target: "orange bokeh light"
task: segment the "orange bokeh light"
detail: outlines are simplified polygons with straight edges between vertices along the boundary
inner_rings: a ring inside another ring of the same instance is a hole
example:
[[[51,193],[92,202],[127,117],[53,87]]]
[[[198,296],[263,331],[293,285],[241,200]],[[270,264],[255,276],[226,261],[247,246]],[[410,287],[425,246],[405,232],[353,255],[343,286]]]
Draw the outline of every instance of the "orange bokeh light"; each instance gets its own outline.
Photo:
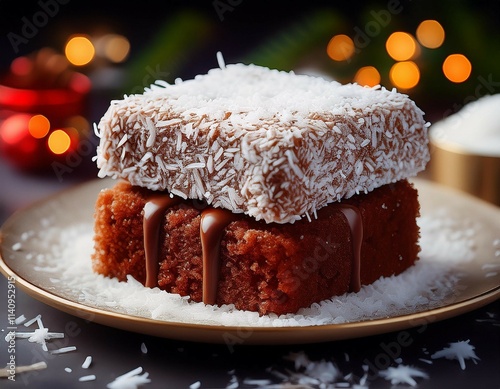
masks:
[[[410,89],[416,86],[420,80],[420,71],[418,67],[414,62],[410,61],[405,61],[403,62],[399,62],[393,65],[390,70],[389,76],[392,84],[398,88],[403,89]]]
[[[77,66],[82,66],[88,64],[94,57],[95,53],[95,49],[91,41],[87,37],[83,36],[74,36],[67,41],[65,48],[65,54],[68,61]]]
[[[350,59],[354,55],[355,51],[355,46],[353,40],[348,36],[343,34],[339,34],[334,36],[329,42],[327,46],[327,53],[330,58],[336,61],[344,61]]]
[[[411,34],[404,32],[393,32],[389,37],[386,42],[386,49],[390,57],[397,61],[405,61],[410,59],[416,55],[417,51],[417,43]]]
[[[455,83],[460,83],[466,81],[469,77],[472,70],[472,66],[469,60],[464,55],[460,54],[452,54],[447,57],[443,63],[442,69],[444,74],[446,78]]]
[[[438,21],[434,20],[425,20],[417,27],[416,34],[417,38],[420,44],[425,47],[434,49],[439,47],[443,44],[445,37],[445,33],[444,29]]]
[[[54,130],[50,135],[48,139],[48,146],[51,152],[55,154],[62,154],[66,152],[70,147],[71,143],[71,139],[69,135],[62,129]]]
[[[30,134],[35,138],[40,139],[46,136],[50,129],[50,122],[45,116],[41,115],[35,115],[30,118],[28,125],[28,129]]]
[[[381,78],[379,71],[375,67],[371,66],[367,66],[360,68],[357,72],[354,77],[354,82],[358,83],[359,85],[372,87],[380,84]]]

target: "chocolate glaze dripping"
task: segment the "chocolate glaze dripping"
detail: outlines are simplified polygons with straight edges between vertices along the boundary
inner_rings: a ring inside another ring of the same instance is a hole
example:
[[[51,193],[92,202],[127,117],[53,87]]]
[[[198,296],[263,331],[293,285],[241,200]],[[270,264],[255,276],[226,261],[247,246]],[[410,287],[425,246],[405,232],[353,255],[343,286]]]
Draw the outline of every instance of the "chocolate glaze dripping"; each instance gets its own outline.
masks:
[[[215,304],[216,302],[220,263],[220,243],[225,227],[233,221],[238,219],[238,215],[224,209],[208,207],[201,212],[200,231],[200,237],[202,246],[203,274],[203,303],[208,304]],[[160,228],[167,209],[182,202],[182,198],[176,197],[171,198],[168,194],[150,197],[144,207],[143,227],[144,231],[144,244],[146,263],[146,276],[145,287],[156,287],[158,283],[160,236]],[[345,204],[339,204],[339,209],[345,217],[350,227],[353,254],[350,287],[350,291],[358,292],[361,287],[360,273],[361,249],[363,237],[363,224],[361,214],[357,207]]]
[[[217,287],[220,270],[220,243],[225,227],[230,223],[238,218],[237,214],[233,214],[232,212],[218,208],[207,208],[202,212],[200,224],[200,235],[202,247],[203,267],[203,303],[212,305],[216,303],[217,291]]]
[[[346,218],[350,228],[353,254],[352,259],[352,267],[350,285],[350,291],[357,292],[361,289],[361,278],[360,274],[361,260],[361,249],[363,238],[363,223],[360,211],[357,207],[346,204],[340,205],[340,210]]]
[[[156,287],[158,283],[159,253],[160,230],[163,219],[167,209],[181,202],[181,199],[177,197],[172,198],[168,195],[160,196],[162,195],[149,198],[144,207],[143,225],[144,235],[145,264],[146,266],[146,277],[145,286],[150,287]]]

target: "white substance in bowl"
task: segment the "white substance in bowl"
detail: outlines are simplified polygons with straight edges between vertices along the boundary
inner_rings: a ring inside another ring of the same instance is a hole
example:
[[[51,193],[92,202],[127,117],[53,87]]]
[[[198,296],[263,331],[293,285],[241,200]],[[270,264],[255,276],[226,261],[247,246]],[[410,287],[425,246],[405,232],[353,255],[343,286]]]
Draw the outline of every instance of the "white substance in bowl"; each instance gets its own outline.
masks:
[[[500,94],[488,95],[468,104],[458,112],[442,120],[431,126],[430,133],[430,139],[439,144],[446,144],[455,146],[468,153],[486,156],[500,157]]]

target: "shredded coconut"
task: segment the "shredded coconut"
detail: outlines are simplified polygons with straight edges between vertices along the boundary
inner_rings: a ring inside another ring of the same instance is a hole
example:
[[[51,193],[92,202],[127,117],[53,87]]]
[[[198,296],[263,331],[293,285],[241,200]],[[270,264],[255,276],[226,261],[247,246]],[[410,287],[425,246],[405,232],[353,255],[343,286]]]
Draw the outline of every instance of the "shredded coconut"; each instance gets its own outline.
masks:
[[[82,365],[83,370],[84,369],[88,369],[90,366],[92,362],[92,358],[91,356],[87,356],[85,360]]]
[[[105,386],[109,389],[136,389],[140,386],[147,383],[152,381],[148,378],[149,374],[146,372],[141,375],[143,370],[141,366],[137,368],[132,370],[118,377],[113,381]]]
[[[426,124],[422,113],[406,95],[380,88],[364,88],[355,84],[343,85],[320,78],[279,71],[253,65],[234,64],[226,65],[218,53],[219,67],[185,82],[180,80],[173,85],[161,82],[141,95],[133,95],[112,102],[95,131],[101,137],[96,160],[100,177],[125,178],[133,184],[155,190],[168,190],[172,193],[180,192],[193,199],[203,199],[207,187],[212,188],[208,201],[212,206],[226,208],[237,213],[243,212],[265,222],[292,223],[332,202],[415,175],[424,168],[429,159]],[[275,175],[281,178],[277,186]],[[229,194],[228,188],[232,188],[235,193]]]
[[[64,333],[49,332],[48,328],[44,327],[43,323],[41,319],[41,315],[37,315],[37,316],[30,320],[24,323],[24,326],[28,327],[36,322],[39,327],[32,332],[10,332],[6,335],[5,340],[8,341],[13,337],[16,338],[28,339],[28,341],[33,343],[37,343],[41,345],[44,351],[48,351],[47,340],[64,338]]]
[[[465,151],[481,155],[499,157],[500,155],[500,127],[499,123],[500,117],[500,94],[485,96],[464,106],[460,111],[434,124],[431,128],[430,134],[432,139],[441,144],[453,145]]]
[[[389,381],[394,385],[403,384],[407,384],[413,386],[417,386],[417,381],[413,378],[428,378],[428,375],[420,369],[410,366],[401,364],[396,367],[390,367],[386,370],[380,371],[379,375]]]
[[[85,382],[92,381],[96,380],[96,376],[94,375],[85,375],[87,376],[83,376],[79,378],[80,383],[81,382]]]
[[[51,351],[51,354],[62,354],[77,350],[76,346],[69,346],[65,347],[54,350]]]
[[[480,359],[475,352],[475,347],[470,344],[470,339],[465,341],[460,341],[448,344],[449,346],[431,355],[432,359],[442,358],[451,359],[456,359],[459,363],[462,370],[465,370],[465,360],[470,359],[476,364]]]
[[[274,327],[304,326],[345,323],[407,314],[431,309],[454,301],[457,292],[461,288],[460,273],[453,270],[455,266],[474,258],[476,236],[479,227],[471,222],[447,213],[437,211],[429,216],[422,216],[418,221],[421,231],[421,259],[412,267],[398,276],[382,278],[370,285],[364,287],[357,293],[347,293],[300,310],[297,314],[259,316],[256,312],[239,311],[230,306],[217,307],[191,302],[186,298],[154,288],[147,288],[129,276],[127,282],[122,282],[96,274],[92,270],[90,258],[93,250],[93,226],[89,224],[76,224],[63,229],[53,227],[46,228],[31,239],[36,243],[49,245],[51,253],[31,260],[40,267],[41,275],[47,269],[48,283],[55,268],[60,280],[57,287],[69,299],[103,310],[138,316],[159,321],[202,324],[206,325]]]

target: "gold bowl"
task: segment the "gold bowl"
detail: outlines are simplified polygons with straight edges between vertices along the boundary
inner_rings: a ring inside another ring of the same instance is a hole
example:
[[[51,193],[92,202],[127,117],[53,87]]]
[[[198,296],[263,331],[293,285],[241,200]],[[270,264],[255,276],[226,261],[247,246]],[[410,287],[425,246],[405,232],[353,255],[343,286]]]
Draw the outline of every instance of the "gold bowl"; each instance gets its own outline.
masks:
[[[433,138],[431,130],[430,150],[431,152],[431,159],[427,168],[430,178],[434,181],[469,193],[493,204],[500,206],[500,157],[494,156],[476,154],[454,143]]]
[[[430,127],[429,131],[431,158],[428,168],[428,175],[435,181],[466,192],[496,205],[500,207],[500,94],[484,96],[467,104],[457,112],[437,122]]]

